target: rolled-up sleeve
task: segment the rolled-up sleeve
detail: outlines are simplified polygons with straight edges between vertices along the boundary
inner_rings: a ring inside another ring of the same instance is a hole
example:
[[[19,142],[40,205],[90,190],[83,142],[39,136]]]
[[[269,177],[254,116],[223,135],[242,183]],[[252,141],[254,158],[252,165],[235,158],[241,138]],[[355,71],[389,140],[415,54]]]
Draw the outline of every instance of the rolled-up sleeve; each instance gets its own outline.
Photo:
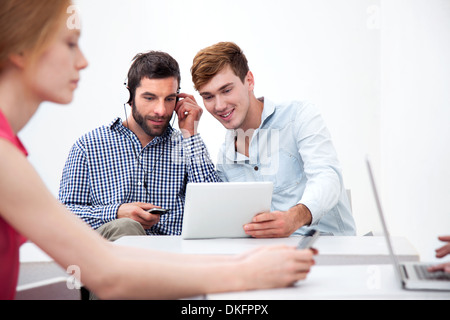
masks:
[[[303,195],[298,203],[304,204],[310,210],[312,217],[312,221],[311,226],[317,224],[323,216],[338,204],[342,183],[342,176],[335,149],[332,143],[330,134],[321,115],[315,106],[308,104],[304,108],[300,108],[295,120],[294,129],[296,134],[298,151],[304,163],[304,171],[307,178],[307,183]]]

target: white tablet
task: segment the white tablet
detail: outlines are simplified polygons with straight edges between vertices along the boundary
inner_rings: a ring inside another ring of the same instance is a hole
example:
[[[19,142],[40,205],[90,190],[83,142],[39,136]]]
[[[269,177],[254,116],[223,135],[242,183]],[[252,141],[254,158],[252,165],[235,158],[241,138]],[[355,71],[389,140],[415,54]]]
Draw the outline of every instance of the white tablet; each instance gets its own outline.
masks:
[[[273,186],[273,182],[221,182],[219,183],[189,183],[187,186],[182,232],[182,239],[221,238],[231,238],[248,237],[243,230],[243,226],[251,221],[254,216],[259,213],[271,210],[271,205]]]

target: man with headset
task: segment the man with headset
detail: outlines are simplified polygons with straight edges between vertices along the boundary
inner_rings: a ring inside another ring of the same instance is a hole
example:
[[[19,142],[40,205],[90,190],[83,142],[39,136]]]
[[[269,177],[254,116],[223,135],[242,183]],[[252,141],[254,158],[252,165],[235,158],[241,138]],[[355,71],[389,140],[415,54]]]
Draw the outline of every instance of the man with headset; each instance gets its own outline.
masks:
[[[118,117],[110,124],[96,129],[84,135],[73,145],[65,165],[60,186],[59,200],[107,239],[114,240],[124,235],[177,235],[181,234],[186,184],[190,182],[216,182],[220,180],[211,161],[206,147],[196,129],[202,113],[193,96],[179,92],[180,74],[178,63],[168,53],[152,51],[136,55],[128,73],[128,82],[127,87],[130,93],[131,114],[123,121]],[[175,111],[177,115],[180,131],[173,129],[170,122]],[[168,210],[165,214],[148,212],[156,207]]]

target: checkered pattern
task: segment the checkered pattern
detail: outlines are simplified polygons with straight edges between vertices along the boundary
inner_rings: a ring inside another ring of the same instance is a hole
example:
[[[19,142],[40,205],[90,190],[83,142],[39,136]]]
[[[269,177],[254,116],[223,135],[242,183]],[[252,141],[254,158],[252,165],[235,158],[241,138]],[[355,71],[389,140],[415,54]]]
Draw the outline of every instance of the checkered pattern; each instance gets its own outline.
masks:
[[[115,219],[119,206],[124,203],[139,202],[150,203],[171,210],[166,214],[161,216],[160,222],[145,232],[150,235],[177,235],[181,234],[185,197],[186,184],[192,182],[216,182],[220,181],[203,141],[198,134],[184,140],[181,133],[169,127],[163,135],[155,138],[143,149],[138,139],[131,131],[122,125],[122,120],[118,118],[109,125],[98,128],[80,138],[73,146],[66,162],[60,186],[59,199],[67,207],[95,229]]]

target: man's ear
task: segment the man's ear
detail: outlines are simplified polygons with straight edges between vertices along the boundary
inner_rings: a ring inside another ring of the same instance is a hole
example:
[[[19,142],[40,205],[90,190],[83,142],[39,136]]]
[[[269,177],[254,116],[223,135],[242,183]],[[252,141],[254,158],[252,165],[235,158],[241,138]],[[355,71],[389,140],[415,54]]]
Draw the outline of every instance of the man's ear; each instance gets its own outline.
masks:
[[[249,91],[253,91],[254,89],[255,82],[254,77],[251,71],[247,71],[249,72],[247,73],[245,81],[248,83]]]

